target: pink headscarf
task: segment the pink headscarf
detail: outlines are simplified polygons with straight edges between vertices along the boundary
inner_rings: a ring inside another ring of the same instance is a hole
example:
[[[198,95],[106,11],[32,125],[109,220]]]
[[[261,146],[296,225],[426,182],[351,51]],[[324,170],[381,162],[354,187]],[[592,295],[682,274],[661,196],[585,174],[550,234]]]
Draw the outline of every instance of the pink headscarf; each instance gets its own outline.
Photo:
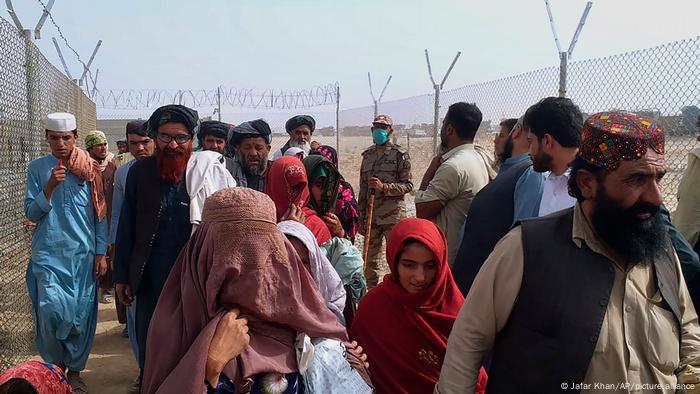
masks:
[[[201,224],[180,254],[162,292],[149,329],[143,385],[143,393],[202,392],[208,348],[219,320],[228,309],[235,307],[249,320],[250,343],[240,356],[230,362],[223,372],[240,388],[246,387],[254,375],[264,372],[288,373],[298,371],[293,341],[297,332],[303,332],[313,338],[318,337],[347,340],[347,333],[327,307],[313,280],[291,245],[276,227],[275,205],[270,198],[252,189],[230,188],[215,193],[206,200]]]

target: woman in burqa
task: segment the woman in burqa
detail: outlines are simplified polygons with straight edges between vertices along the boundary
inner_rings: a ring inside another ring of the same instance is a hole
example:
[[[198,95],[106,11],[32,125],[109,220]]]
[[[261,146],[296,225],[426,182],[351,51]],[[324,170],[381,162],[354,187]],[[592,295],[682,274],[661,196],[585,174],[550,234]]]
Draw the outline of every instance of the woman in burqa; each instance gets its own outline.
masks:
[[[223,314],[235,306],[248,321],[250,343],[239,356],[228,363],[222,375],[235,384],[237,392],[244,392],[261,384],[260,380],[274,373],[282,377],[292,377],[298,370],[295,349],[295,338],[298,331],[312,338],[329,338],[347,342],[347,332],[326,304],[313,279],[290,243],[277,228],[275,203],[268,197],[252,189],[232,188],[217,192],[206,200],[200,226],[180,254],[161,295],[149,331],[142,393],[201,393],[205,387],[205,365],[209,347],[217,325]]]

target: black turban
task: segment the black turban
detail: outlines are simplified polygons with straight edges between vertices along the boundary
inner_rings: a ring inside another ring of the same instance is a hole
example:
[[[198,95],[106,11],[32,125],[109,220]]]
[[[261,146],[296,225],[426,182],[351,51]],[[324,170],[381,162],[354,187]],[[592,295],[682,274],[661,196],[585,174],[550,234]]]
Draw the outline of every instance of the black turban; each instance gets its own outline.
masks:
[[[286,121],[285,128],[288,134],[298,127],[303,125],[307,125],[310,129],[312,134],[314,132],[316,123],[314,118],[308,115],[297,115]]]
[[[271,129],[267,122],[262,119],[256,119],[256,120],[244,122],[239,125],[232,128],[229,134],[229,145],[235,145],[245,138],[263,137],[267,144],[271,144]]]
[[[192,136],[198,133],[200,125],[197,111],[181,105],[169,104],[156,109],[149,119],[146,126],[149,136],[154,138],[159,127],[164,124],[172,122],[184,124],[191,136]]]
[[[205,136],[210,135],[214,137],[219,138],[226,140],[228,137],[230,126],[224,122],[216,121],[205,121],[201,123],[200,129],[197,135],[198,140],[201,147]]]

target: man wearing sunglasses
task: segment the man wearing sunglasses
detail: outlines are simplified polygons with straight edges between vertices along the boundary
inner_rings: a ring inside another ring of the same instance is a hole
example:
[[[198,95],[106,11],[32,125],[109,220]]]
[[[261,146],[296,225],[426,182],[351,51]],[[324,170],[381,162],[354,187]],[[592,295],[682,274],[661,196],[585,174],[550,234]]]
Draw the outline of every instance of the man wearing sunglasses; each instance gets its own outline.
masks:
[[[185,180],[185,172],[193,150],[192,141],[200,126],[197,112],[182,105],[166,105],[156,110],[144,126],[147,133],[155,142],[155,155],[136,162],[131,166],[126,182],[116,239],[115,272],[118,299],[126,305],[130,305],[136,296],[135,323],[139,357],[139,367],[143,370],[145,359],[146,334],[161,291],[180,250],[186,243],[191,233],[190,210],[190,199]]]

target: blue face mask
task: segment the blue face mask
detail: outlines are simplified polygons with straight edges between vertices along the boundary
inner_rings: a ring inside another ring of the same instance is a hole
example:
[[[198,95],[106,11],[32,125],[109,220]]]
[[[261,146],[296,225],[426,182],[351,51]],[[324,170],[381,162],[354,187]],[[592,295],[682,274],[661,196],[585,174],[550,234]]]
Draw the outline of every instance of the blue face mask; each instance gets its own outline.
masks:
[[[388,131],[380,128],[375,128],[372,133],[374,142],[379,145],[383,145],[388,142],[389,138],[389,134]]]

